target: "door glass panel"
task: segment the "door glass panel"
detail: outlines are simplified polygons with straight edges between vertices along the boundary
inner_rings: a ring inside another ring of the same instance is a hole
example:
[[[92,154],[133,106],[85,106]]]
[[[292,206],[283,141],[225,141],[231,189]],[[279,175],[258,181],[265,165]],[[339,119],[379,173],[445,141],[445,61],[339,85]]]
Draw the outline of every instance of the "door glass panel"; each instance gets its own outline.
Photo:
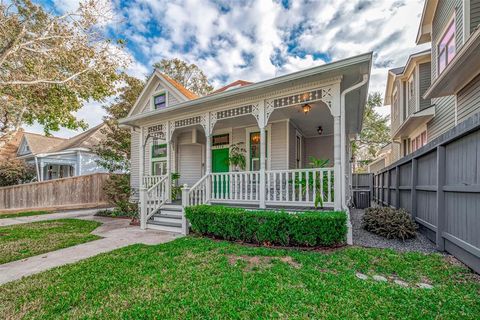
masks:
[[[250,134],[250,170],[253,171],[259,171],[260,169],[260,132],[253,132],[251,133]],[[265,153],[267,156],[267,147],[268,143],[267,132],[266,133]]]
[[[167,166],[166,161],[156,161],[152,163],[152,175],[165,175],[167,170]]]

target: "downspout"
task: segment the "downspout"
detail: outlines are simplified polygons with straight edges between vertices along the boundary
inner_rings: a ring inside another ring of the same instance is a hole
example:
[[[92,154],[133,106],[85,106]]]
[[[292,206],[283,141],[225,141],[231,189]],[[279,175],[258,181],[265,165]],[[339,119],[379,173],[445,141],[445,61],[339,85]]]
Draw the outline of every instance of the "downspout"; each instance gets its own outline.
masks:
[[[362,80],[358,83],[344,90],[341,94],[340,104],[341,120],[341,139],[340,143],[341,149],[341,175],[343,178],[341,182],[341,202],[342,208],[348,212],[347,217],[347,225],[348,229],[347,238],[347,243],[351,245],[353,242],[353,237],[352,226],[350,216],[348,209],[346,198],[346,186],[345,182],[347,178],[346,165],[346,132],[345,109],[345,95],[361,87],[367,83],[369,78],[368,74],[364,74]]]

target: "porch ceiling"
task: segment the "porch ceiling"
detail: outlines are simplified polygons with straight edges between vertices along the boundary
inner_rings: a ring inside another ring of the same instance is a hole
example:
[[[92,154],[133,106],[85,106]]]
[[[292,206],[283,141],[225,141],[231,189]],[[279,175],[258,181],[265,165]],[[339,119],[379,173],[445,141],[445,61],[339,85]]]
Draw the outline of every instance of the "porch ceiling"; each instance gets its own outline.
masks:
[[[333,118],[326,104],[322,102],[311,103],[311,109],[306,115],[302,109],[303,104],[275,110],[271,116],[270,121],[285,119],[290,119],[302,133],[306,137],[319,137],[317,130],[320,125],[323,130],[322,135],[326,135],[333,134]]]

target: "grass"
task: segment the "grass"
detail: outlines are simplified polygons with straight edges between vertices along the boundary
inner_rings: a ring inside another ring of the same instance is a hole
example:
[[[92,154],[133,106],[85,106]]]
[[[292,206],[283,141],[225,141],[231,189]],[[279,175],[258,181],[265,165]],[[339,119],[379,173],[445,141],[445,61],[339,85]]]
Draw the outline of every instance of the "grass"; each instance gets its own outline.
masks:
[[[52,251],[82,243],[98,239],[97,236],[90,233],[101,224],[99,222],[71,219],[60,219],[58,220],[42,221],[30,223],[14,225],[5,227],[0,227],[0,264],[9,262]]]
[[[12,218],[23,217],[40,215],[49,214],[54,212],[44,211],[29,211],[27,212],[19,212],[15,213],[1,214],[0,212],[0,219],[8,218]]]
[[[362,319],[366,318],[387,319],[477,319],[480,312],[479,296],[480,285],[467,268],[451,264],[439,255],[426,255],[418,253],[397,253],[391,250],[371,249],[351,247],[328,252],[301,251],[252,247],[200,238],[187,237],[157,246],[133,245],[77,263],[48,271],[0,287],[0,314],[9,319],[46,319],[50,318],[81,319],[260,319],[268,318],[323,319]],[[365,281],[356,278],[355,272],[398,277],[413,286],[417,281],[428,281],[435,287],[430,290],[412,287],[404,288],[390,282],[382,283],[371,280]]]

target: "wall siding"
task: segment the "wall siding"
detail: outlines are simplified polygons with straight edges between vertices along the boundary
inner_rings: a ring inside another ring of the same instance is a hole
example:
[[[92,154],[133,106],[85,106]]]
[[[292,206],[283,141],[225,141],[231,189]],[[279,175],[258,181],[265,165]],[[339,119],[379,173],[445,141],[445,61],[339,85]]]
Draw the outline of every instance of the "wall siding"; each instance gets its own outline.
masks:
[[[470,0],[470,33],[473,33],[475,30],[480,24],[480,0]]]
[[[287,122],[277,122],[272,124],[272,128],[271,139],[272,139],[271,146],[271,160],[270,162],[272,170],[286,169],[288,165],[286,156],[288,148],[287,139]]]
[[[131,146],[130,177],[130,184],[133,189],[138,189],[140,185],[140,163],[141,149],[139,140],[140,138],[140,132],[131,130]]]
[[[296,159],[295,149],[296,129],[291,122],[290,124],[289,122],[289,128],[288,132],[289,140],[289,148],[288,159],[289,157],[288,164],[288,169],[295,169],[296,165],[295,163]]]
[[[430,106],[431,106],[431,99],[424,99],[422,98],[425,92],[427,91],[431,84],[431,64],[429,61],[428,63],[424,63],[419,65],[419,75],[420,103],[420,108],[418,109],[422,110]]]
[[[334,163],[334,157],[333,134],[328,136],[322,136],[310,138],[305,138],[304,143],[304,163],[306,168],[310,162],[309,158],[312,156],[318,159],[329,159],[328,167],[333,167]]]
[[[435,104],[435,117],[431,121],[427,123],[427,132],[429,141],[437,137],[443,133],[454,127],[455,123],[455,96],[446,96],[448,97],[436,98],[432,99],[432,103]]]
[[[480,75],[479,75],[458,93],[457,100],[457,105],[458,109],[457,114],[458,118],[458,122],[464,121],[475,113],[480,112]]]

